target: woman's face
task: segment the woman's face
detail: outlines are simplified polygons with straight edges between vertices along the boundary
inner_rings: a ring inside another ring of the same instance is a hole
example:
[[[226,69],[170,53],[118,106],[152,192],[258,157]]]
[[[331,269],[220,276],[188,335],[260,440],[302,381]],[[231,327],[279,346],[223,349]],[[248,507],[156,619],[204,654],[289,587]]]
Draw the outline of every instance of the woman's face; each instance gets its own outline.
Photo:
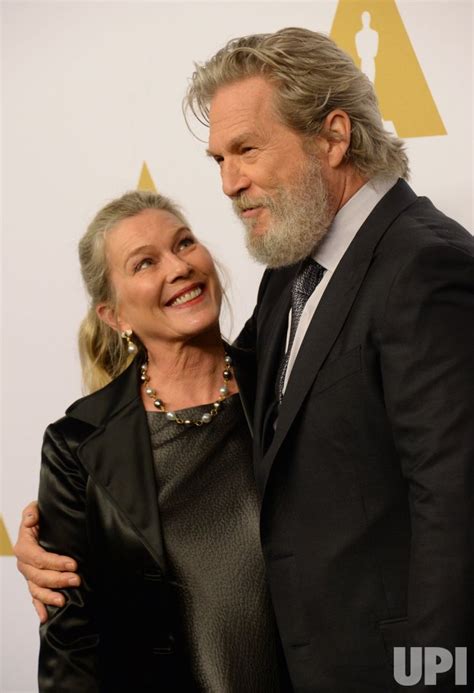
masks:
[[[132,329],[146,346],[157,340],[174,341],[184,341],[218,326],[222,292],[213,261],[207,249],[197,241],[190,230],[181,221],[168,211],[148,209],[119,223],[106,234],[105,247],[110,279],[115,295],[116,302],[114,316],[120,331]]]

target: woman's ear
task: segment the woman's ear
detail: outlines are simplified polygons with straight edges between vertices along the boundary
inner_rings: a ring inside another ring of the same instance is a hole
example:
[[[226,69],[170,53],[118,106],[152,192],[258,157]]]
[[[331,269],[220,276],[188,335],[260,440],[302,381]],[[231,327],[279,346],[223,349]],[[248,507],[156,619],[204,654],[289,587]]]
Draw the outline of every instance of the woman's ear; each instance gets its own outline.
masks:
[[[130,328],[127,326],[123,326],[122,323],[118,317],[114,308],[110,304],[106,303],[101,303],[96,306],[96,313],[100,320],[107,324],[111,328],[121,333],[121,332]]]

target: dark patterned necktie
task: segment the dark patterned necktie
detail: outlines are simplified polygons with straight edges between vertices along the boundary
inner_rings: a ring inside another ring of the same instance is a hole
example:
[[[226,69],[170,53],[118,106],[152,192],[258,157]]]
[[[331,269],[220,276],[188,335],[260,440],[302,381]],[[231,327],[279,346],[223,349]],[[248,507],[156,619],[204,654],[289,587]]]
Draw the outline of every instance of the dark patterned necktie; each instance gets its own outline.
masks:
[[[293,281],[292,288],[292,295],[291,308],[292,310],[290,332],[287,349],[279,369],[277,380],[277,393],[278,401],[281,402],[283,395],[284,384],[291,351],[298,325],[305,306],[309,298],[324,275],[325,269],[311,258],[307,258],[303,263],[297,275]]]

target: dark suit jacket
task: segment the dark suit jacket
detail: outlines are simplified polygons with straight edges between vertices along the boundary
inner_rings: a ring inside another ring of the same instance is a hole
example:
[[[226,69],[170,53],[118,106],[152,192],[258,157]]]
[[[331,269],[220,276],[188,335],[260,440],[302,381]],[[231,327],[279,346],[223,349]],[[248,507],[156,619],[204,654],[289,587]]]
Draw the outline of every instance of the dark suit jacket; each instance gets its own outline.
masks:
[[[75,556],[84,583],[81,588],[67,590],[67,603],[63,609],[50,608],[49,619],[41,628],[39,682],[40,692],[69,693],[169,691],[195,691],[188,672],[173,584],[166,579],[166,563],[161,534],[151,448],[145,412],[139,395],[137,367],[133,365],[105,388],[73,404],[63,419],[48,427],[44,441],[39,495],[41,543],[46,549]]]
[[[429,200],[417,197],[405,182],[401,181],[382,199],[359,230],[326,289],[298,354],[279,413],[275,435],[273,429],[276,373],[282,356],[290,299],[290,288],[297,266],[264,273],[257,306],[237,343],[250,351],[256,345],[257,371],[256,391],[248,382],[243,394],[246,403],[255,402],[254,419],[255,472],[262,501],[261,534],[274,607],[294,690],[303,693],[387,693],[396,689],[392,667],[392,647],[408,645],[452,647],[471,645],[473,621],[474,391],[474,240],[468,232],[434,208]],[[437,690],[455,690],[448,675],[443,689],[440,676]]]

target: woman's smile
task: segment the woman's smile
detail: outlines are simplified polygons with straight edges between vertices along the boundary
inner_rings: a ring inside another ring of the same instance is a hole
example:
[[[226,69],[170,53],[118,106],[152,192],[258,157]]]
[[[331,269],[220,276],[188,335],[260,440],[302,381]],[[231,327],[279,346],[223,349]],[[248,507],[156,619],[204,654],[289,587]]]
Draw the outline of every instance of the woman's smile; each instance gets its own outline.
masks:
[[[190,286],[184,288],[180,291],[173,295],[173,297],[167,301],[166,306],[174,308],[177,307],[183,308],[201,302],[204,298],[204,293],[206,288],[203,283],[195,283]]]

